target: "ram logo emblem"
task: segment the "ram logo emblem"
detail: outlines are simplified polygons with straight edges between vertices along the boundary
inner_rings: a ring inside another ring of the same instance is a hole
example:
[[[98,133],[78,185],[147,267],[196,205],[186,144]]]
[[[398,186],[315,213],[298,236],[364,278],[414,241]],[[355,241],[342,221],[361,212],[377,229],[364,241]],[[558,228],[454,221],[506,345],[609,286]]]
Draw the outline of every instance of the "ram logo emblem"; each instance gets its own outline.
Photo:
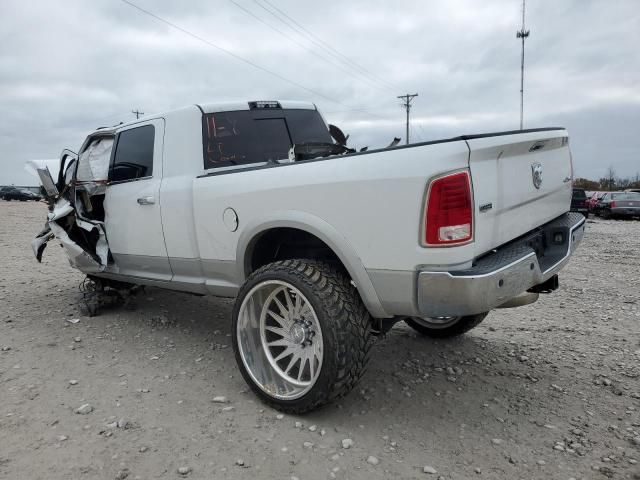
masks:
[[[542,178],[543,168],[541,163],[537,162],[536,162],[531,165],[532,173],[532,178],[533,184],[536,189],[540,189],[540,187],[542,183]]]

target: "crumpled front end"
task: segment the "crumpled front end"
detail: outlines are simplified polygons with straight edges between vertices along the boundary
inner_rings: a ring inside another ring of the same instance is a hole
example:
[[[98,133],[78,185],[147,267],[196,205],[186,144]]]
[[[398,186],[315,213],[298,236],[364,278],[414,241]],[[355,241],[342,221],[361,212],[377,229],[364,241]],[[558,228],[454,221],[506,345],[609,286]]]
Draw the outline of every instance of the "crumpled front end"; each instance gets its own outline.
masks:
[[[37,175],[45,191],[49,210],[45,226],[35,237],[31,243],[35,257],[40,263],[47,243],[55,238],[60,241],[72,267],[76,268],[87,274],[101,272],[106,269],[111,259],[105,231],[103,205],[107,179],[110,154],[113,144],[113,132],[106,130],[102,130],[96,134],[88,137],[78,155],[68,150],[63,150],[58,166],[56,180],[52,177],[50,167],[55,167],[51,161],[28,161],[26,170]]]
[[[48,242],[54,238],[58,239],[61,243],[72,267],[76,268],[86,273],[96,273],[104,271],[108,263],[109,251],[103,225],[82,220],[78,218],[72,205],[65,199],[60,199],[55,205],[53,211],[49,213],[47,223],[44,229],[38,233],[31,243],[36,259],[41,262],[43,252]]]

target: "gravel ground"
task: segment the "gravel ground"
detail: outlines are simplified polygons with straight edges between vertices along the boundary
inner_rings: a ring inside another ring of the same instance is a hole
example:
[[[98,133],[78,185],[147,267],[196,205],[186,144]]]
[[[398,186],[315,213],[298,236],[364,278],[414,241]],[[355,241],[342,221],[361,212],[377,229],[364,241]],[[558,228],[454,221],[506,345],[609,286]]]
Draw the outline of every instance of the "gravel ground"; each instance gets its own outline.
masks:
[[[245,385],[235,366],[230,337],[231,300],[198,297],[150,288],[138,298],[134,309],[113,308],[94,318],[82,317],[77,308],[78,286],[83,276],[70,268],[61,249],[52,241],[40,265],[34,259],[28,242],[43,224],[45,205],[0,201],[0,477],[18,479],[275,478],[279,479],[376,478],[465,479],[561,479],[640,478],[640,255],[640,221],[589,221],[586,238],[562,276],[560,289],[535,304],[517,309],[493,311],[479,328],[456,340],[436,341],[419,337],[401,323],[375,345],[371,367],[358,388],[340,402],[303,417],[283,415],[261,404]]]

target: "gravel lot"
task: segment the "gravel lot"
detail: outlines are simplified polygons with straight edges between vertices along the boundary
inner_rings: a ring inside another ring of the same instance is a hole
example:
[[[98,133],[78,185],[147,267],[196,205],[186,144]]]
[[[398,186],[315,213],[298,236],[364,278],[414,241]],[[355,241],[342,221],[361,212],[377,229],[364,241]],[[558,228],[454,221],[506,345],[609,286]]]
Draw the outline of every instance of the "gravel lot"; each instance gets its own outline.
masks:
[[[372,363],[360,386],[344,400],[305,417],[284,416],[258,402],[237,372],[229,337],[231,301],[149,289],[138,298],[134,309],[112,308],[91,319],[78,314],[78,285],[84,276],[72,269],[55,241],[48,246],[41,265],[34,259],[28,242],[43,224],[46,208],[41,203],[0,202],[0,477],[15,479],[275,478],[279,479],[376,478],[463,479],[559,479],[640,478],[640,221],[590,221],[583,244],[561,276],[561,289],[530,306],[493,312],[477,329],[457,340],[435,341],[419,337],[401,323],[375,345]],[[213,401],[223,395],[228,403]]]

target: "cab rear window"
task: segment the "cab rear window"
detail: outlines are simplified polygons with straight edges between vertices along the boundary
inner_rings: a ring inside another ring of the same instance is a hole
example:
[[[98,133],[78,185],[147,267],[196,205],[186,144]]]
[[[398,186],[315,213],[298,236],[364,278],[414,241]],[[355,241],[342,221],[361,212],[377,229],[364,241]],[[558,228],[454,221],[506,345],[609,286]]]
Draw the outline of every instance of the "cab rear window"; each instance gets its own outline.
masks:
[[[267,110],[251,110],[213,113],[203,115],[203,126],[204,168],[209,169],[274,161],[288,158],[288,152],[292,145],[309,142],[332,142],[329,132],[319,113],[315,110],[294,110],[271,109]]]

